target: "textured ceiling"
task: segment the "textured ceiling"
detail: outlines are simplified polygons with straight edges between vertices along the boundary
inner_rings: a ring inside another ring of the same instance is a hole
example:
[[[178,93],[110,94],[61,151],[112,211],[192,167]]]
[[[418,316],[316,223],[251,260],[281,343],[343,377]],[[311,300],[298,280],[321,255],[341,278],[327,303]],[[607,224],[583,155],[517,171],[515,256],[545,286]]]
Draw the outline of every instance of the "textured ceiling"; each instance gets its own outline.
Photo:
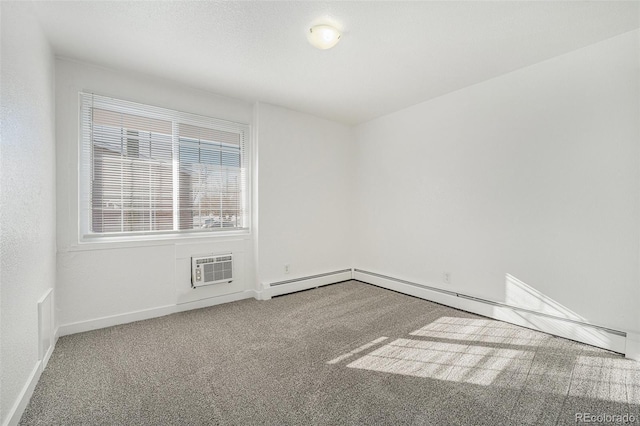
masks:
[[[640,2],[523,2],[511,1],[489,2],[246,2],[129,1],[108,2],[86,1],[68,2],[33,2],[44,29],[58,55],[115,68],[129,70],[169,79],[220,94],[247,100],[271,103],[350,124],[356,124],[638,28],[640,20]],[[307,44],[306,33],[311,23],[332,22],[343,30],[343,38],[333,50],[321,51]]]

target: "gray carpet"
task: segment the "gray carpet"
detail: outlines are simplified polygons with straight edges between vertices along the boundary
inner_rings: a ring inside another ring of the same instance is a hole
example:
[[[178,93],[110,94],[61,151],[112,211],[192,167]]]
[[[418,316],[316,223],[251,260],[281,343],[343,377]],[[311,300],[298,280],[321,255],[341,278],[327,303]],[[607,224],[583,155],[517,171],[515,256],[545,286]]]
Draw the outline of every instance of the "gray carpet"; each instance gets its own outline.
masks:
[[[281,425],[405,424],[462,425],[576,425],[576,413],[640,416],[640,364],[613,353],[435,304],[358,282],[351,281],[264,301],[246,300],[61,338],[21,420],[20,425],[233,425],[256,424]]]

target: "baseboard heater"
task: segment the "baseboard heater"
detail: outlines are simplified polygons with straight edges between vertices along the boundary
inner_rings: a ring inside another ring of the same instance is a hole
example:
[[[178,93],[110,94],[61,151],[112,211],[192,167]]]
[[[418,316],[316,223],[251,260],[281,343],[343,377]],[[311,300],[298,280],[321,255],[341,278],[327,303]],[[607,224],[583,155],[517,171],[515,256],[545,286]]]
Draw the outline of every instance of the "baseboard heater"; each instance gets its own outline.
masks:
[[[345,269],[341,270],[324,273],[313,275],[287,280],[275,282],[269,284],[270,287],[274,287],[282,285],[295,283],[329,276],[334,275],[342,274],[347,272],[351,272],[351,269]]]
[[[565,322],[600,330],[608,333],[626,338],[627,333],[620,331],[568,318],[565,318],[550,314],[537,311],[508,304],[489,300],[451,291],[425,285],[385,275],[359,269],[354,269],[354,273],[359,273],[392,281],[435,292],[490,305],[514,310]]]

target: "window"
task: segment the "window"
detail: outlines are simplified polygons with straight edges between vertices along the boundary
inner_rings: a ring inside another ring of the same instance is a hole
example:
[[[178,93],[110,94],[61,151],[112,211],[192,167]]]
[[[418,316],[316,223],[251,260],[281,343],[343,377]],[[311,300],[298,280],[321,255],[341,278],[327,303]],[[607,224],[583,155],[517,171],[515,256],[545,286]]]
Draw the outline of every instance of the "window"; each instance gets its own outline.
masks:
[[[248,229],[248,161],[246,147],[249,127],[244,125],[85,93],[81,93],[81,152],[80,223],[82,235],[87,237],[197,232]]]

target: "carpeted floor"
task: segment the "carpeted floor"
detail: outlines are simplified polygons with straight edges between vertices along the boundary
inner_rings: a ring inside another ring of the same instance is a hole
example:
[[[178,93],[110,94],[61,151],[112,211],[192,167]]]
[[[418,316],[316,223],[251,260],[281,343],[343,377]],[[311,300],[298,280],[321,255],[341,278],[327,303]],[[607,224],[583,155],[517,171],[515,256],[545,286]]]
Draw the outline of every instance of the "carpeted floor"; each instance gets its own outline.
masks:
[[[22,418],[20,425],[229,425],[259,424],[278,425],[408,424],[457,425],[576,425],[576,412],[597,415],[635,415],[640,425],[640,364],[610,352],[492,320],[358,282],[351,281],[264,301],[246,300],[61,338]]]

